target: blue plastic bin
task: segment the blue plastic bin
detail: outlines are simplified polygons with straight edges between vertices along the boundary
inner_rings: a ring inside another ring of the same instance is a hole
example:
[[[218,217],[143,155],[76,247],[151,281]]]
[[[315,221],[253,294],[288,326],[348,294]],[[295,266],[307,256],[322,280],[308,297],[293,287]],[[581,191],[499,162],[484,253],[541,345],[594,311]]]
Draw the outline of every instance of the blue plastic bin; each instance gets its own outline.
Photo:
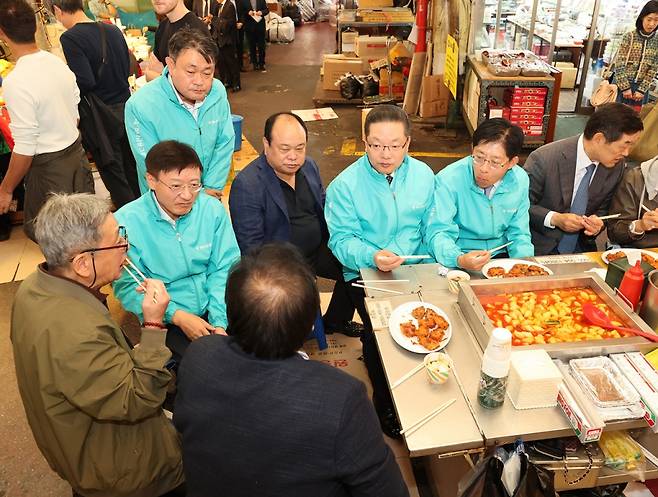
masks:
[[[234,151],[238,151],[241,150],[242,134],[242,129],[243,117],[239,115],[232,114],[232,121],[234,129],[235,134],[235,138]]]

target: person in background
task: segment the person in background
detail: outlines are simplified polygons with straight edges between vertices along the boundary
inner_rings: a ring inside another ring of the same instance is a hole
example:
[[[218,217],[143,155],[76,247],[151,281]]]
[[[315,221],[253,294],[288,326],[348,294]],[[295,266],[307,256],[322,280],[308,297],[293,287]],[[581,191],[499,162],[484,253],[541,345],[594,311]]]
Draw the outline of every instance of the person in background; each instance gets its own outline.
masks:
[[[108,21],[118,17],[118,12],[116,8],[110,0],[88,0],[88,6],[89,10],[94,17],[96,21]]]
[[[636,20],[634,29],[624,34],[616,54],[613,81],[618,87],[617,102],[633,106],[645,105],[648,101],[650,87],[658,72],[658,0],[651,0],[645,4]]]
[[[156,278],[164,282],[171,299],[164,316],[164,323],[168,327],[167,346],[172,350],[174,362],[179,362],[191,340],[213,333],[223,333],[226,328],[225,286],[228,270],[240,255],[230,221],[222,204],[202,191],[202,166],[195,151],[187,145],[174,141],[163,141],[152,148],[146,157],[147,177],[150,191],[117,211],[115,217],[132,234],[128,254],[132,263],[148,278]],[[125,309],[141,317],[144,297],[134,291],[135,281],[125,273],[114,282],[113,291]]]
[[[100,289],[118,278],[125,260],[128,243],[126,231],[109,211],[109,202],[89,194],[54,194],[46,202],[36,221],[36,239],[47,261],[20,284],[13,305],[10,334],[19,390],[28,420],[37,445],[52,469],[72,486],[75,496],[96,497],[173,496],[185,493],[169,493],[181,486],[184,480],[179,437],[161,408],[172,376],[164,366],[171,354],[165,346],[166,329],[161,322],[170,299],[162,282],[152,279],[143,281],[142,324],[140,345],[134,348],[127,342],[120,327],[112,318]]]
[[[230,88],[235,92],[241,91],[240,80],[240,71],[237,50],[236,52],[237,32],[237,15],[235,6],[232,0],[224,0],[220,2],[213,0],[211,11],[212,16],[211,29],[211,33],[218,46],[218,56],[217,63],[219,76],[225,87]]]
[[[200,32],[209,36],[208,25],[187,8],[182,0],[151,0],[156,16],[165,16],[160,22],[155,34],[153,50],[148,60],[148,64],[145,73],[148,82],[158,77],[163,71],[166,63],[166,59],[169,55],[169,42],[176,32],[185,27],[196,29]]]
[[[232,184],[229,202],[233,227],[241,250],[244,254],[269,242],[280,241],[290,242],[300,250],[317,275],[336,281],[330,302],[323,319],[326,333],[340,332],[350,336],[360,336],[364,327],[352,320],[356,305],[343,277],[341,265],[327,246],[329,236],[323,210],[325,195],[318,167],[313,159],[306,157],[307,129],[305,124],[296,114],[282,112],[271,115],[265,123],[263,143],[264,153],[239,172]]]
[[[101,178],[111,195],[114,205],[119,208],[139,196],[136,168],[125,129],[124,120],[125,103],[130,96],[128,81],[130,70],[130,61],[128,49],[124,36],[116,26],[93,22],[83,11],[82,0],[51,0],[54,13],[66,30],[61,36],[60,41],[69,67],[75,75],[82,99],[80,127],[85,148],[92,154]],[[91,106],[105,117],[99,121],[93,118]]]
[[[621,217],[607,221],[607,231],[610,241],[623,247],[649,248],[658,246],[658,155],[637,167],[628,169],[617,189],[610,205],[610,212],[621,213]]]
[[[521,167],[517,167],[524,139],[522,130],[505,119],[495,118],[484,121],[475,131],[472,140],[473,154],[448,166],[436,175],[436,207],[439,235],[435,237],[433,249],[437,261],[448,267],[458,267],[477,272],[494,256],[529,257],[534,255],[529,226],[528,175]],[[489,250],[509,242],[512,244],[496,254],[491,254]]]
[[[611,199],[624,172],[626,158],[641,135],[643,124],[638,114],[628,106],[618,103],[601,105],[588,120],[582,134],[544,145],[531,153],[524,166],[530,181],[530,224],[532,240],[536,255],[577,253],[596,250],[595,237],[604,229],[604,223],[599,217],[608,214]]]
[[[244,29],[248,41],[250,54],[250,60],[255,71],[265,71],[266,29],[264,17],[269,13],[269,11],[265,0],[237,0],[243,3],[242,8],[244,12]]]
[[[407,155],[410,142],[410,124],[406,113],[399,107],[392,105],[379,105],[369,112],[364,123],[366,154],[349,166],[332,181],[327,190],[325,212],[329,233],[329,247],[343,266],[344,277],[360,315],[364,317],[365,329],[362,336],[363,356],[373,387],[373,400],[383,430],[388,436],[399,437],[400,427],[397,419],[377,348],[372,327],[365,308],[363,289],[350,285],[358,279],[360,268],[371,268],[386,272],[394,270],[405,262],[403,255],[426,255],[436,235],[434,192],[434,174],[428,165]]]
[[[246,70],[244,67],[244,48],[245,30],[244,28],[246,20],[245,18],[247,11],[245,11],[245,4],[244,0],[235,0],[235,5],[238,17],[236,26],[237,30],[237,37],[236,50],[239,63],[239,69],[242,73]]]
[[[23,179],[25,183],[24,230],[30,239],[35,240],[33,223],[36,215],[51,192],[94,192],[94,184],[86,154],[82,147],[78,127],[78,105],[80,98],[75,76],[60,58],[39,49],[35,41],[36,25],[35,13],[31,5],[24,0],[2,0],[0,20],[0,37],[9,47],[16,60],[16,66],[3,81],[4,98],[11,119],[10,128],[15,143],[8,168],[0,187],[0,215],[7,213],[10,208],[14,190]]]
[[[149,189],[146,177],[145,157],[151,148],[161,141],[174,139],[192,146],[199,155],[203,168],[202,181],[206,193],[220,198],[228,176],[234,148],[235,136],[226,90],[221,83],[213,78],[217,53],[217,46],[210,37],[194,29],[185,28],[178,31],[170,40],[170,55],[166,58],[167,66],[162,77],[147,84],[131,96],[126,105],[125,114],[126,129],[131,147],[136,160],[140,191],[145,194]]]
[[[266,245],[245,256],[231,271],[227,285],[228,336],[204,337],[191,345],[180,367],[174,424],[181,434],[188,495],[224,495],[234,497],[273,496],[299,497],[315,496],[405,497],[409,494],[391,450],[376,427],[376,417],[362,381],[319,361],[306,360],[298,353],[312,328],[319,303],[319,297],[313,273],[297,250],[288,245]]]

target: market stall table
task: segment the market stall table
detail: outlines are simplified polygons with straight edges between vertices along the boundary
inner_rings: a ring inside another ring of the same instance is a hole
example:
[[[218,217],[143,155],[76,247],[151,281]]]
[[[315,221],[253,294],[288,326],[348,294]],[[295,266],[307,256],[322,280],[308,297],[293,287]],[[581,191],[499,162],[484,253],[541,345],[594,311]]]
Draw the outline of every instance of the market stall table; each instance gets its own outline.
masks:
[[[454,362],[454,371],[446,384],[438,385],[429,383],[426,373],[422,370],[394,389],[392,395],[402,427],[408,427],[447,401],[456,400],[450,407],[404,439],[412,457],[436,455],[428,460],[431,473],[441,479],[441,497],[446,497],[456,490],[456,483],[469,466],[460,466],[441,458],[461,454],[511,442],[519,438],[527,441],[569,436],[573,436],[573,430],[559,407],[523,410],[515,410],[508,398],[501,408],[490,410],[482,407],[476,402],[482,351],[457,303],[457,296],[448,290],[447,280],[437,274],[442,267],[437,264],[404,265],[388,274],[372,269],[361,269],[363,280],[373,281],[368,285],[401,291],[404,295],[396,295],[368,289],[366,302],[373,321],[376,339],[389,385],[394,383],[419,364],[425,355],[403,350],[389,334],[387,319],[382,319],[383,310],[390,304],[391,310],[404,302],[421,301],[436,305],[448,314],[452,327],[452,337],[445,349]],[[602,265],[598,253],[572,256],[552,256],[537,258],[557,275],[579,274]],[[599,479],[601,484],[634,480],[630,475],[604,470]],[[647,427],[646,421],[638,420],[608,423],[607,429],[614,430]],[[658,468],[648,463],[647,479],[658,477]],[[377,285],[376,280],[405,280],[404,282]],[[649,442],[656,442],[656,437],[646,430]],[[484,278],[477,274],[472,274],[473,279]]]

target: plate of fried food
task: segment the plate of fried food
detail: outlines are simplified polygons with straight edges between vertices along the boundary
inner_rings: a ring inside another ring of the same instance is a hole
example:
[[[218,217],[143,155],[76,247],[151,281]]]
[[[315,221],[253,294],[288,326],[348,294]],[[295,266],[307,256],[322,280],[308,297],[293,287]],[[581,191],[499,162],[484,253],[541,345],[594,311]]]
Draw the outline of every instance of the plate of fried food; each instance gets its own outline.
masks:
[[[389,317],[389,330],[394,340],[402,347],[412,352],[424,354],[441,350],[447,345],[451,338],[452,332],[451,324],[446,313],[438,307],[428,303],[416,301],[403,304],[395,308]]]
[[[553,273],[549,268],[541,264],[531,262],[526,260],[516,259],[493,259],[483,266],[482,273],[487,279],[500,278],[509,278],[553,275]]]
[[[656,269],[658,269],[658,253],[646,250],[630,248],[621,248],[619,249],[612,249],[602,253],[601,258],[605,264],[620,258],[626,257],[630,265],[634,265],[641,257],[641,260],[647,263]]]

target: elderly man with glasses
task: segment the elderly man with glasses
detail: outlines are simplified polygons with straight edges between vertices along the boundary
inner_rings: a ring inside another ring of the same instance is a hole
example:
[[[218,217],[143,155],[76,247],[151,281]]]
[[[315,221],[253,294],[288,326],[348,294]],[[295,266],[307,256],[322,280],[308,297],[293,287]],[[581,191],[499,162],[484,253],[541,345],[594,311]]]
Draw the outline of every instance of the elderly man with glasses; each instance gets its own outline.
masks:
[[[164,316],[164,326],[168,329],[167,346],[171,349],[175,363],[179,363],[191,340],[213,333],[224,333],[227,323],[224,293],[229,269],[241,254],[230,222],[223,205],[202,191],[202,165],[195,151],[188,145],[174,141],[164,141],[154,146],[146,156],[147,179],[150,191],[118,210],[115,217],[132,234],[128,253],[129,261],[137,274],[162,280],[171,296],[171,301]],[[134,291],[135,281],[125,272],[114,284],[114,292],[125,309],[141,317],[142,295]]]
[[[165,346],[166,331],[161,323],[170,298],[161,280],[145,279],[138,290],[134,284],[129,291],[143,294],[140,312],[143,317],[140,345],[133,349],[112,317],[100,289],[118,278],[126,258],[126,231],[109,212],[109,202],[88,194],[55,194],[45,203],[36,220],[35,235],[46,260],[18,289],[12,310],[11,334],[17,381],[27,417],[37,445],[51,467],[72,486],[75,495],[98,497],[179,495],[173,492],[184,480],[179,438],[161,409],[171,377],[165,365],[172,353]]]
[[[529,226],[529,182],[527,173],[517,166],[524,139],[522,130],[505,119],[495,118],[483,122],[474,132],[472,140],[473,154],[448,166],[436,175],[436,198],[439,235],[434,240],[433,250],[437,261],[446,266],[478,271],[493,257],[509,256],[514,257],[526,257],[534,255]],[[509,243],[507,247],[491,251]]]
[[[407,116],[401,108],[393,105],[376,106],[367,116],[364,124],[366,153],[334,179],[327,189],[325,215],[330,236],[329,247],[343,266],[344,279],[349,284],[357,281],[360,268],[376,268],[384,272],[390,272],[405,262],[404,255],[423,255],[428,253],[435,230],[430,226],[434,218],[434,178],[432,170],[424,163],[408,156],[410,140],[410,124]],[[399,437],[400,428],[394,410],[369,319],[365,319],[362,337],[364,359],[373,385],[373,399],[384,433],[393,437]],[[367,318],[363,289],[349,285],[350,290],[360,315]]]

